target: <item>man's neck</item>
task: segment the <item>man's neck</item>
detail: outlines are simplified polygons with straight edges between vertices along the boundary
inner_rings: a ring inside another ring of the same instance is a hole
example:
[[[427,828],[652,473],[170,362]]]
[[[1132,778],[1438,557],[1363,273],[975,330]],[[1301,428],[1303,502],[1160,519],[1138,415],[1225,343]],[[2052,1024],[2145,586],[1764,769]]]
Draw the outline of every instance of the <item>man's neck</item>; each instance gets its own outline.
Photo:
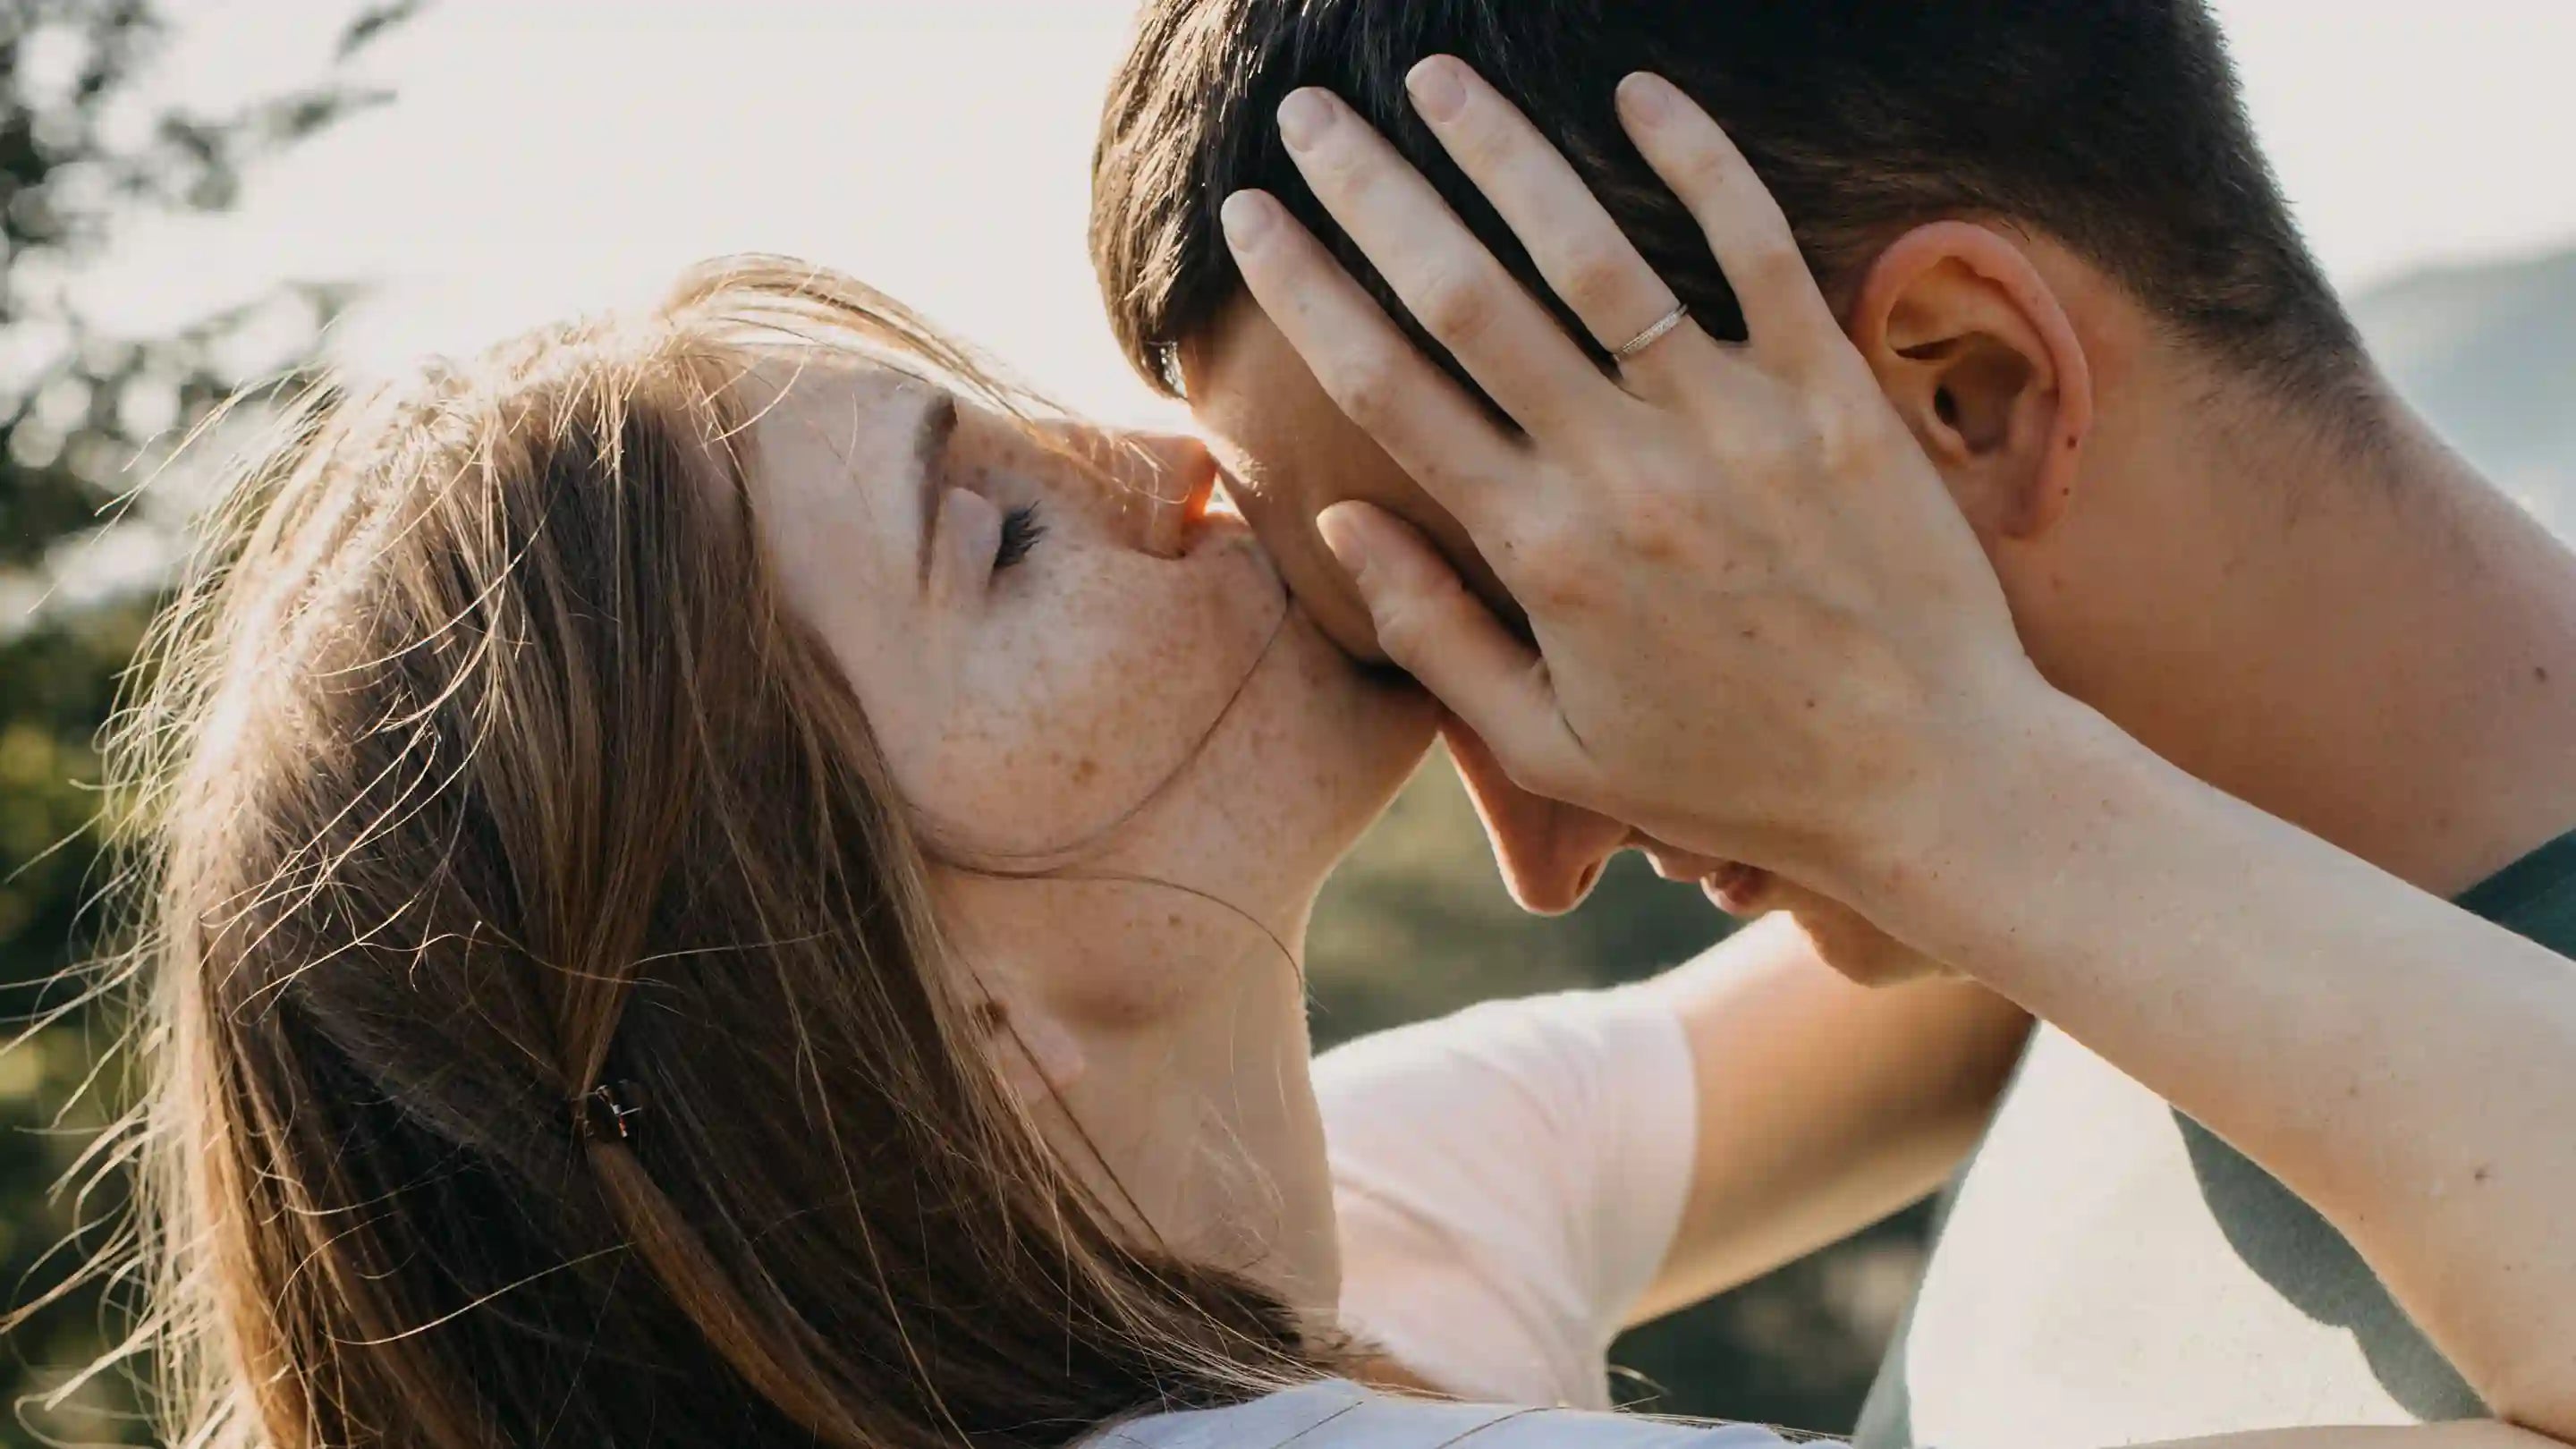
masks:
[[[2243,427],[2200,454],[2209,484],[2196,498],[2221,546],[2176,580],[2189,613],[2170,617],[2170,638],[2139,641],[2138,667],[2083,693],[2181,767],[2433,891],[2453,895],[2576,824],[2576,557],[2443,445],[2394,396],[2384,399],[2381,440],[2367,450]]]

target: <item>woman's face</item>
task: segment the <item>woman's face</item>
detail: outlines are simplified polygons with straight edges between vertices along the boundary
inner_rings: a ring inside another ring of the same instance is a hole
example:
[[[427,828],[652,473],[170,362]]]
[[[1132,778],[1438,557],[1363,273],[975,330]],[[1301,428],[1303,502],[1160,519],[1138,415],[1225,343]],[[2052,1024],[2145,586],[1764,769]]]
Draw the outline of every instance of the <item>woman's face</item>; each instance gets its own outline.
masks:
[[[1217,469],[1197,444],[1064,428],[1042,444],[1015,421],[896,370],[852,357],[765,366],[742,384],[752,416],[754,510],[789,608],[831,647],[870,720],[897,786],[939,857],[1001,875],[1035,871],[1148,878],[1240,908],[1281,939],[1294,941],[1323,877],[1427,748],[1432,709],[1415,690],[1361,674],[1292,605],[1271,563],[1239,521],[1199,516]]]

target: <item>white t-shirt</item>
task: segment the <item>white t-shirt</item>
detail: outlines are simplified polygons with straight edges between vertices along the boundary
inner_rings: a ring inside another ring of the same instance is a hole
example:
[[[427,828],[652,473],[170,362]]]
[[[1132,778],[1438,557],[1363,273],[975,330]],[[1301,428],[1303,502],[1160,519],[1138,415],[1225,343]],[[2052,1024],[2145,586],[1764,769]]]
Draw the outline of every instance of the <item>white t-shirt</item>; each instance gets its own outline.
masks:
[[[1606,1349],[1669,1252],[1691,1180],[1697,1131],[1695,1073],[1681,1022],[1661,1000],[1630,988],[1485,1003],[1440,1019],[1369,1036],[1319,1057],[1315,1069],[1342,1237],[1344,1325],[1442,1389],[1474,1400],[1608,1408]]]

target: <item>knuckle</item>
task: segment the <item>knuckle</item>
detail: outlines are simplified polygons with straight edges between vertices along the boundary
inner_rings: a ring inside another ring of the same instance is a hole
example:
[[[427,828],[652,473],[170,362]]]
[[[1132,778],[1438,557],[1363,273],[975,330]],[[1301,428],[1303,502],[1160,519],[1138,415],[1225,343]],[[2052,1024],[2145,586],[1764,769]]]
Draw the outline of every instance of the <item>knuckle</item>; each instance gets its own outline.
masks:
[[[1462,112],[1451,124],[1443,141],[1463,168],[1477,174],[1487,174],[1523,159],[1516,137],[1471,89]]]
[[[1872,458],[1877,440],[1874,431],[1856,409],[1836,401],[1824,404],[1812,410],[1809,424],[1814,461],[1827,475],[1838,477],[1866,465]]]
[[[1401,412],[1401,369],[1398,358],[1387,348],[1358,349],[1344,356],[1333,370],[1328,391],[1343,413],[1363,430],[1375,434],[1395,423]]]
[[[1380,645],[1391,658],[1409,665],[1418,664],[1436,648],[1451,622],[1457,619],[1467,596],[1454,578],[1423,578],[1420,571],[1406,570],[1397,585],[1382,592],[1373,604],[1372,622]]]
[[[1630,275],[1625,259],[1605,245],[1595,241],[1578,248],[1565,264],[1560,292],[1562,299],[1578,313],[1594,316],[1625,294]]]
[[[1422,570],[1431,577],[1420,578],[1415,594],[1417,625],[1425,637],[1461,623],[1484,611],[1484,605],[1472,595],[1455,575],[1445,570]]]
[[[1529,603],[1560,609],[1580,608],[1590,600],[1596,581],[1576,531],[1562,522],[1532,528],[1513,544],[1515,591],[1529,595]]]
[[[1492,322],[1499,300],[1489,279],[1462,271],[1449,271],[1437,276],[1422,289],[1416,312],[1424,328],[1443,341],[1453,345],[1471,341],[1482,334]]]
[[[1784,227],[1766,227],[1745,250],[1745,267],[1755,286],[1765,292],[1783,291],[1813,285],[1812,275],[1802,252]]]
[[[1392,660],[1409,665],[1421,659],[1430,632],[1424,610],[1417,600],[1401,596],[1384,600],[1377,606],[1373,623],[1379,645]]]
[[[1741,163],[1729,148],[1706,139],[1697,139],[1683,146],[1669,162],[1676,190],[1698,194],[1706,205],[1728,190]]]
[[[1333,126],[1299,161],[1317,194],[1353,199],[1367,195],[1380,173],[1371,149],[1354,143],[1351,126]]]

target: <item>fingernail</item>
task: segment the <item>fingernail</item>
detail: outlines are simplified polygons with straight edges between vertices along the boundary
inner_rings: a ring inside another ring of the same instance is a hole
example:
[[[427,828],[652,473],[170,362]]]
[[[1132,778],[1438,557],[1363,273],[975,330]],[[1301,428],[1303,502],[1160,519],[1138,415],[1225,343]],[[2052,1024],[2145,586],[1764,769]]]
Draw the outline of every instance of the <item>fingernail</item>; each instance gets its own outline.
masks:
[[[1277,206],[1267,195],[1252,191],[1238,191],[1228,197],[1221,207],[1221,223],[1229,244],[1238,251],[1251,249],[1269,231],[1276,217]]]
[[[1422,61],[1409,72],[1405,83],[1418,113],[1432,123],[1444,123],[1457,116],[1465,105],[1466,93],[1461,74],[1461,63],[1447,56],[1435,56]]]
[[[1625,77],[1618,88],[1618,95],[1634,119],[1646,122],[1660,122],[1672,114],[1680,93],[1669,82],[1649,72],[1636,72]]]
[[[1324,509],[1315,520],[1317,532],[1338,563],[1357,581],[1365,572],[1368,561],[1368,548],[1365,538],[1365,526],[1360,520],[1362,505],[1345,501]]]
[[[1313,89],[1302,89],[1289,95],[1278,110],[1278,121],[1282,137],[1292,149],[1305,149],[1332,123],[1331,104]]]

